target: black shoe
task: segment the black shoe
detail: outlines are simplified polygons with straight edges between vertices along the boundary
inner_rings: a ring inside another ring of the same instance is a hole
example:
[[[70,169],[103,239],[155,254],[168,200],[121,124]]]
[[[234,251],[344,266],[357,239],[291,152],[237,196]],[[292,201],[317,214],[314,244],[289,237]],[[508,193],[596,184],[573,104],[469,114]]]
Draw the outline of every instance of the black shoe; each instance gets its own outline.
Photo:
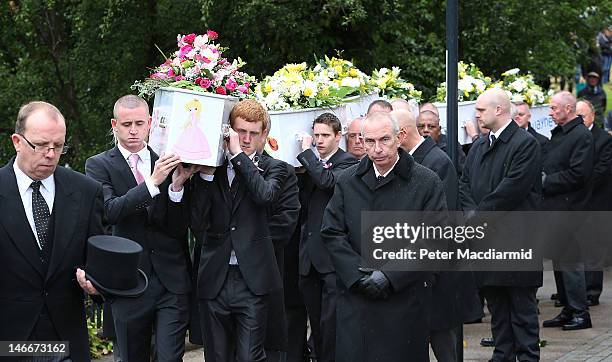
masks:
[[[599,299],[597,298],[588,298],[587,301],[588,307],[595,306],[599,305]]]
[[[493,338],[491,337],[486,337],[481,339],[480,344],[483,347],[495,347],[495,343]]]
[[[562,327],[569,322],[572,318],[572,317],[566,314],[562,313],[561,313],[554,318],[549,320],[545,320],[543,323],[543,327],[545,328],[556,327]]]
[[[550,299],[553,300],[558,300],[559,298],[559,297],[558,293],[555,293],[551,295]]]
[[[555,307],[560,308],[558,307],[563,307],[564,305],[561,301],[557,300],[555,300],[554,305]]]
[[[562,330],[566,331],[573,330],[578,330],[592,328],[592,325],[589,313],[587,312],[583,314],[581,315],[583,316],[574,316],[572,319],[562,326]]]

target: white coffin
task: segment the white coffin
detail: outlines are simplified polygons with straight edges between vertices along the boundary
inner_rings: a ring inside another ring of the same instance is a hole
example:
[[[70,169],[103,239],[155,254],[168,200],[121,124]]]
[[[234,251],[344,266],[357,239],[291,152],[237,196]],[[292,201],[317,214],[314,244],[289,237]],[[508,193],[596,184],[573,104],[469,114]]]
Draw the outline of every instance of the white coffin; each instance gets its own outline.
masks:
[[[548,105],[542,105],[538,106],[535,106],[530,109],[531,115],[530,123],[533,128],[539,133],[545,136],[550,139],[552,130],[556,125],[552,119],[549,115],[549,111],[550,109]]]
[[[239,98],[174,88],[162,88],[156,91],[152,116],[152,124],[149,136],[149,145],[158,154],[173,153],[179,155],[182,162],[212,166],[222,165],[224,156],[223,141],[223,133],[224,125],[228,124],[229,114]]]
[[[464,126],[465,122],[472,122],[477,127],[477,123],[475,119],[475,105],[476,101],[468,101],[464,102],[459,102],[458,107],[458,141],[460,145],[471,143],[471,138],[467,134]],[[435,106],[438,108],[440,120],[440,124],[443,134],[447,134],[447,103],[435,103]]]
[[[375,94],[371,94],[365,96],[348,99],[343,105],[329,108],[315,108],[281,111],[269,111],[271,122],[271,129],[265,147],[266,152],[273,157],[284,161],[297,167],[301,166],[296,157],[301,152],[301,136],[306,133],[312,135],[312,127],[314,119],[323,113],[330,112],[338,117],[342,126],[342,134],[345,135],[348,127],[348,123],[355,118],[365,115],[369,104],[374,100],[380,98]],[[340,148],[346,150],[346,138],[342,137],[340,143]],[[317,154],[316,147],[312,149]]]
[[[530,109],[531,115],[531,126],[539,133],[550,139],[551,135],[551,130],[556,126],[549,114],[549,105],[541,105],[539,106],[535,106]],[[464,127],[465,122],[472,122],[476,127],[478,126],[475,117],[475,101],[469,101],[465,102],[459,102],[458,111],[458,141],[461,145],[473,142],[467,134]],[[446,103],[436,103],[440,116],[440,124],[442,128],[442,133],[447,134],[447,125],[446,118],[447,110]]]

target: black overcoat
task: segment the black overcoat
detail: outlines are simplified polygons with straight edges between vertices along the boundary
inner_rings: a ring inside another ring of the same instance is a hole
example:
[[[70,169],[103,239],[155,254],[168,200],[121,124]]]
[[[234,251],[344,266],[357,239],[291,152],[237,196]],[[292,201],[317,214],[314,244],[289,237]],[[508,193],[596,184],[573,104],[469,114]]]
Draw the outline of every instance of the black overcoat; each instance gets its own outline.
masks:
[[[428,361],[429,314],[431,297],[431,274],[406,271],[385,271],[393,290],[389,298],[385,300],[368,299],[349,288],[363,275],[359,270],[361,259],[361,211],[414,211],[418,210],[441,211],[446,209],[445,196],[442,183],[434,172],[416,163],[410,155],[400,149],[398,162],[391,173],[381,181],[377,183],[372,161],[366,157],[343,173],[337,183],[332,197],[325,210],[321,232],[323,240],[330,252],[338,278],[336,361],[356,362],[361,361]]]
[[[520,128],[515,122],[511,121],[493,144],[489,146],[489,137],[482,137],[475,141],[468,154],[464,171],[459,183],[460,197],[462,205],[464,211],[484,212],[489,211],[533,211],[537,210],[541,184],[541,150],[536,139],[525,130]],[[488,272],[478,273],[478,280],[481,286],[501,286],[538,287],[542,285],[542,271],[518,272],[509,272]],[[508,224],[516,240],[524,240],[529,237],[526,233],[526,228],[513,228]]]

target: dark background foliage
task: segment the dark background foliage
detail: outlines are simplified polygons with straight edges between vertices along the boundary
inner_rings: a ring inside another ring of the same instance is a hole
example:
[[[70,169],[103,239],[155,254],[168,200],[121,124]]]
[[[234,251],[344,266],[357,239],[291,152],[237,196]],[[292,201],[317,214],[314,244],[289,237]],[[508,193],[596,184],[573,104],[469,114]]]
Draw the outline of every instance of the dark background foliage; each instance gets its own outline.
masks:
[[[113,104],[116,98],[131,91],[130,86],[135,80],[145,78],[151,68],[164,61],[156,45],[167,55],[176,50],[176,34],[203,33],[210,27],[220,34],[219,43],[230,48],[228,57],[240,57],[247,62],[246,71],[259,77],[272,73],[286,63],[307,61],[313,63],[315,57],[340,54],[367,72],[379,67],[397,65],[403,69],[403,77],[409,80],[429,98],[434,96],[436,87],[445,77],[445,2],[440,0],[312,0],[196,0],[192,1],[142,0],[13,0],[0,2],[0,106],[0,162],[5,163],[14,153],[10,140],[19,106],[35,98],[53,103],[64,113],[68,124],[68,141],[72,148],[61,162],[81,171],[86,158],[110,146],[109,130]],[[597,31],[610,20],[603,17],[612,14],[612,2],[597,0],[471,0],[460,2],[460,59],[477,64],[485,73],[495,76],[513,67],[534,73],[541,84],[546,85],[551,77],[571,77],[576,64],[583,61]]]

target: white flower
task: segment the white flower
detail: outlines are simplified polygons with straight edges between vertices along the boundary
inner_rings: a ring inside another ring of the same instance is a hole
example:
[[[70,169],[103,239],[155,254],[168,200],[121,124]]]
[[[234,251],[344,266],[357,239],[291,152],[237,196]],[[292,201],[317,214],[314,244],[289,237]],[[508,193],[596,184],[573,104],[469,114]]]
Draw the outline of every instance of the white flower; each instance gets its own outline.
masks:
[[[519,78],[510,84],[510,86],[511,88],[520,93],[527,88],[528,84],[527,83],[524,79],[520,78]]]
[[[524,102],[525,99],[523,95],[519,93],[514,93],[516,94],[512,94],[511,98],[511,102],[516,103]]]
[[[354,87],[359,87],[360,85],[361,84],[359,79],[358,78],[348,77],[344,77],[341,82],[341,86]]]
[[[503,73],[502,76],[508,76],[517,74],[521,71],[520,70],[519,68],[513,68]]]
[[[194,43],[194,47],[199,48],[205,48],[207,44],[208,40],[208,36],[206,35],[197,35],[195,39],[193,45]]]

